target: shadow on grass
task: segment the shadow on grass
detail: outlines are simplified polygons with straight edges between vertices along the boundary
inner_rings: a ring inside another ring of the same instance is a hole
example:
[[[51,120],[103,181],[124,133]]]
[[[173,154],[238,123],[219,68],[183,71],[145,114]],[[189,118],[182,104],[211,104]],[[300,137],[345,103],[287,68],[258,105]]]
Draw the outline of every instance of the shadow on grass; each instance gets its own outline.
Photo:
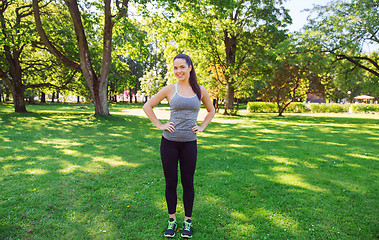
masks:
[[[194,211],[194,236],[199,239],[372,239],[378,236],[377,227],[378,206],[377,202],[378,148],[378,120],[294,116],[282,118],[262,116],[237,118],[229,117],[222,118],[233,121],[213,122],[199,138],[199,153],[195,180],[196,196]],[[162,239],[166,221],[166,212],[164,196],[164,181],[159,156],[160,131],[154,129],[147,119],[135,116],[94,117],[92,113],[74,112],[64,113],[43,112],[39,113],[19,114],[0,113],[0,193],[0,238],[65,239]],[[183,217],[183,208],[179,198],[179,217]]]

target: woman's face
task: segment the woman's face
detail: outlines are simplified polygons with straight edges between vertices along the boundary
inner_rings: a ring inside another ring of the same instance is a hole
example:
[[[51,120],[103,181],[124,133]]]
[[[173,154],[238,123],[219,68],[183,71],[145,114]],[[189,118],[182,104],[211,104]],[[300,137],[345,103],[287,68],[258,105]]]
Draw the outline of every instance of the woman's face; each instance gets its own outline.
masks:
[[[176,58],[173,63],[174,69],[174,73],[178,80],[188,80],[190,75],[191,67],[192,66],[188,66],[186,60],[182,58]]]

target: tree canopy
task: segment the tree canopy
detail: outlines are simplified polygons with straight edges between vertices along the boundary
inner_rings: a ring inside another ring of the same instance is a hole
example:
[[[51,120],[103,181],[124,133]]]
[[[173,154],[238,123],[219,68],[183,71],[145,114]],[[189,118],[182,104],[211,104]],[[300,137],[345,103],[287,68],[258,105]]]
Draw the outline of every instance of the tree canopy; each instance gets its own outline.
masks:
[[[171,68],[173,57],[179,53],[186,53],[192,57],[200,84],[206,87],[216,103],[223,103],[225,113],[233,112],[233,103],[237,97],[248,100],[264,99],[277,102],[282,99],[280,105],[285,107],[289,101],[304,101],[308,92],[332,101],[338,101],[343,98],[352,98],[359,94],[369,94],[379,98],[378,32],[379,28],[379,2],[370,0],[335,0],[324,6],[315,5],[310,11],[308,22],[301,32],[289,33],[287,27],[292,20],[282,0],[225,0],[188,1],[164,0],[149,2],[144,0],[102,1],[71,0],[57,1],[19,0],[13,1],[5,0],[0,3],[1,50],[0,55],[0,70],[1,92],[8,90],[12,93],[16,111],[26,111],[24,100],[26,96],[34,96],[32,91],[26,89],[38,89],[43,92],[69,90],[89,97],[94,104],[96,114],[109,115],[108,101],[117,100],[116,95],[129,91],[134,96],[140,91],[147,96],[155,93],[164,85],[175,81]],[[271,92],[280,85],[289,87],[293,90],[286,89],[287,97],[276,98]],[[294,92],[292,86],[298,86]]]

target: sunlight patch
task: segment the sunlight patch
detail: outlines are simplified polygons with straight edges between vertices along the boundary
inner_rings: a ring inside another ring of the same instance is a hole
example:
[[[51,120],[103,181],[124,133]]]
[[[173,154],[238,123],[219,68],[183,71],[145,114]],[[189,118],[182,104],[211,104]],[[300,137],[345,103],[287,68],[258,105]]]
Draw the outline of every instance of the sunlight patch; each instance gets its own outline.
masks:
[[[82,171],[92,173],[103,173],[104,171],[103,167],[99,164],[94,162],[90,162],[92,163],[86,165],[86,166],[80,168]]]
[[[335,155],[325,154],[324,157],[327,158],[338,160],[342,160],[341,161],[344,159],[340,157],[342,156]]]
[[[357,164],[347,163],[346,165],[351,166],[349,167],[360,168],[363,166]]]
[[[292,168],[283,166],[277,166],[270,168],[274,171],[287,172],[291,172],[293,171]]]
[[[212,196],[204,196],[203,195],[202,200],[208,203],[215,204],[219,202],[219,199],[216,198]]]
[[[10,142],[12,141],[8,138],[1,136],[0,139],[4,142]]]
[[[16,167],[16,165],[12,164],[6,164],[2,166],[2,169],[5,170],[10,169]]]
[[[134,168],[139,166],[140,164],[125,162],[119,157],[115,157],[117,156],[110,158],[99,157],[95,157],[94,156],[93,161],[102,162],[106,163],[113,167],[124,166],[132,167]]]
[[[109,136],[118,137],[124,137],[124,135],[120,134],[109,134]]]
[[[286,231],[296,232],[298,227],[298,223],[293,219],[289,217],[277,212],[275,213],[268,210],[266,209],[260,208],[255,210],[255,215],[266,218],[267,219],[273,223],[275,225],[281,228]]]
[[[76,169],[80,168],[80,166],[66,162],[65,165],[66,165],[64,169],[59,170],[59,172],[65,174],[74,172]]]
[[[48,173],[48,171],[40,169],[29,169],[25,170],[26,175],[27,174],[36,175],[42,175]]]
[[[229,143],[229,147],[238,148],[245,148],[250,146],[244,145],[230,144]]]
[[[293,174],[282,174],[278,176],[275,179],[276,182],[284,184],[289,185],[295,186],[307,189],[314,191],[321,192],[326,192],[326,190],[310,184],[305,182],[300,176]]]
[[[249,221],[249,220],[248,216],[247,218],[245,214],[235,211],[234,210],[231,214],[232,217],[238,220],[243,221]]]
[[[208,174],[210,175],[221,176],[219,175],[223,176],[226,176],[233,175],[229,172],[225,171],[215,171],[211,173]]]
[[[317,143],[330,145],[343,146],[349,146],[346,144],[333,142],[321,141],[313,141],[313,143]]]
[[[346,155],[351,156],[353,157],[366,159],[375,160],[379,160],[379,158],[377,157],[369,156],[365,154],[364,155],[360,154],[348,154]]]
[[[38,151],[39,149],[35,147],[30,147],[26,146],[25,145],[24,150],[31,151]]]
[[[232,224],[228,224],[228,228],[230,228],[230,232],[231,231],[236,233],[236,236],[241,236],[239,235],[246,236],[251,236],[252,234],[253,233],[257,231],[257,228],[254,226],[250,224],[241,224],[240,222],[236,222]]]
[[[52,147],[60,148],[70,146],[79,146],[83,145],[83,143],[73,142],[68,139],[45,139],[43,140],[39,140],[34,142],[37,143],[42,144],[55,145]]]
[[[167,211],[167,207],[166,200],[162,200],[160,201],[156,201],[155,205],[157,208],[162,210],[163,211]]]
[[[273,133],[273,134],[277,133],[277,131],[268,129],[264,129],[259,132],[266,133]]]
[[[278,163],[283,163],[293,165],[297,165],[295,164],[294,163],[290,161],[290,159],[278,156],[272,155],[267,157],[272,160],[273,160]]]
[[[82,153],[78,152],[78,151],[67,149],[63,149],[60,151],[64,153],[62,154],[78,157],[82,157]]]

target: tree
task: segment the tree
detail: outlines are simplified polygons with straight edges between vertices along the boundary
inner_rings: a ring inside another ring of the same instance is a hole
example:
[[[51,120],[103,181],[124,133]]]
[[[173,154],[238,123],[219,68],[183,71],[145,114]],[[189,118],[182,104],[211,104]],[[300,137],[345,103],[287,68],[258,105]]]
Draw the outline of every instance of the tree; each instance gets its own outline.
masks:
[[[166,81],[163,79],[159,78],[159,76],[153,71],[155,70],[150,70],[144,74],[140,80],[141,84],[141,91],[147,96],[152,96],[156,94],[164,85],[165,87]]]
[[[214,80],[218,80],[218,84],[224,85],[225,93],[225,113],[229,113],[233,107],[233,100],[235,96],[235,92],[242,82],[252,80],[255,74],[259,74],[266,50],[272,47],[284,39],[285,35],[284,31],[279,30],[285,23],[290,21],[289,16],[284,8],[280,7],[282,1],[269,0],[251,1],[241,1],[231,0],[223,1],[213,0],[199,1],[184,1],[178,5],[181,11],[177,11],[174,19],[162,23],[160,39],[171,45],[175,41],[177,52],[202,52],[207,63],[199,63],[199,65],[204,64],[204,71],[210,67],[216,72]]]
[[[337,61],[347,61],[352,64],[351,68],[358,67],[370,73],[379,78],[379,73],[378,54],[368,54],[369,49],[378,49],[379,45],[379,4],[378,0],[353,0],[348,2],[341,0],[336,0],[325,6],[316,6],[312,11],[316,13],[315,19],[310,19],[303,34],[304,40],[321,46],[321,51],[332,54]]]
[[[45,72],[50,72],[54,69],[57,69],[59,64],[51,60],[49,54],[43,49],[38,48],[37,36],[35,33],[33,18],[32,6],[30,1],[4,1],[0,2],[0,27],[1,31],[0,38],[1,47],[0,56],[0,78],[6,83],[7,87],[11,92],[13,97],[15,112],[27,112],[24,101],[25,95],[25,90],[30,89],[28,93],[36,92],[31,90],[36,88],[45,87],[61,88],[65,87],[71,79],[53,83],[45,80],[50,79],[42,76]],[[29,94],[29,98],[33,95]]]
[[[80,59],[80,64],[62,53],[52,40],[52,37],[47,35],[43,27],[38,0],[33,0],[34,15],[37,29],[42,41],[51,53],[55,55],[61,62],[75,70],[81,72],[89,87],[95,108],[95,114],[105,115],[109,115],[109,111],[107,99],[108,78],[111,64],[112,44],[112,30],[115,22],[119,19],[126,16],[129,0],[123,0],[121,3],[117,1],[115,6],[118,10],[116,15],[112,17],[111,8],[111,0],[105,0],[103,10],[104,14],[103,17],[104,21],[102,30],[103,30],[102,40],[103,44],[102,48],[101,67],[97,74],[94,68],[93,59],[85,30],[85,23],[83,23],[83,15],[79,9],[79,3],[75,0],[65,0],[65,4],[69,10],[77,39],[78,52]]]
[[[2,1],[0,5],[0,18],[1,30],[0,41],[2,48],[0,54],[1,67],[0,68],[0,78],[6,83],[12,94],[15,108],[15,112],[27,112],[24,100],[24,96],[25,86],[23,82],[23,67],[22,62],[27,61],[24,57],[23,52],[30,51],[30,48],[33,34],[31,30],[24,26],[30,25],[31,21],[30,17],[32,13],[30,4],[24,3],[14,3],[11,1]]]
[[[263,90],[263,99],[276,102],[278,108],[279,116],[283,116],[282,115],[286,107],[288,107],[290,103],[295,101],[298,98],[303,97],[306,92],[308,88],[308,85],[304,78],[305,73],[305,69],[300,67],[299,65],[291,65],[288,61],[278,62],[279,66],[275,70],[272,77],[267,81],[267,86]]]

